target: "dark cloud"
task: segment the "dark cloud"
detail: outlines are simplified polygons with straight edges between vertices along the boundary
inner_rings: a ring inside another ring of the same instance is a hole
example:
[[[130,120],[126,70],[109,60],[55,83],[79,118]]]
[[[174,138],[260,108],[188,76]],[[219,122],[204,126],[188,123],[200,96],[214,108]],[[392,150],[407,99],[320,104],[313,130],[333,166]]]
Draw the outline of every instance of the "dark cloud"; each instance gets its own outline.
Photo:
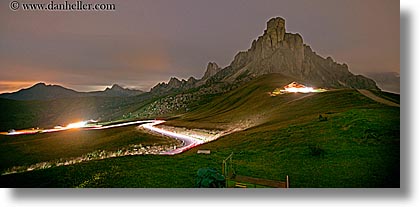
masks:
[[[147,90],[158,82],[168,80],[170,76],[185,78],[192,76],[200,79],[208,61],[214,61],[223,66],[229,65],[237,51],[247,49],[253,40],[263,32],[266,20],[277,15],[285,18],[287,30],[300,33],[308,44],[318,53],[324,56],[332,56],[336,61],[348,63],[351,71],[358,74],[375,71],[392,71],[399,72],[399,2],[392,0],[290,0],[286,1],[274,0],[175,0],[119,1],[109,0],[105,2],[116,4],[116,12],[82,12],[10,11],[8,1],[1,2],[0,13],[0,25],[2,29],[0,36],[0,91],[16,90],[24,85],[40,81],[60,84],[80,90],[102,89],[114,83]],[[97,2],[86,0],[87,4]]]

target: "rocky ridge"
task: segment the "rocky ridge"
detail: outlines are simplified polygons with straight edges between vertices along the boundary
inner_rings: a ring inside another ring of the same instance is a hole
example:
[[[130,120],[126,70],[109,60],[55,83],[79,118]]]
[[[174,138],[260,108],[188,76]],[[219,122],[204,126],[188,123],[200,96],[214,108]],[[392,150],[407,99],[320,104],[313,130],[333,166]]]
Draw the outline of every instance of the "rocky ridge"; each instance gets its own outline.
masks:
[[[205,81],[209,79],[209,78],[213,76],[221,70],[223,68],[221,68],[214,62],[209,62],[207,66],[206,70],[203,76],[200,81]]]
[[[171,77],[169,81],[167,83],[163,82],[158,84],[151,89],[151,92],[154,93],[163,94],[176,91],[181,91],[186,90],[204,85],[209,78],[210,78],[223,69],[214,62],[209,62],[202,78],[198,80],[193,77],[191,77],[187,80],[181,79],[183,80],[179,80],[179,79],[175,77]]]
[[[163,82],[158,84],[152,88],[150,92],[152,93],[161,94],[165,94],[171,92],[185,90],[187,90],[195,87],[198,80],[193,77],[191,77],[187,80],[181,79],[183,80],[179,80],[179,79],[175,77],[171,77],[168,83]]]
[[[269,20],[263,34],[256,39],[252,41],[251,47],[246,51],[239,52],[229,66],[221,68],[214,62],[209,63],[203,77],[199,81],[191,77],[188,81],[170,78],[172,79],[167,83],[161,83],[154,87],[151,91],[169,91],[173,89],[188,89],[200,86],[207,83],[213,87],[212,84],[216,83],[225,82],[229,83],[246,81],[265,74],[276,73],[280,73],[319,86],[317,87],[341,88],[379,89],[374,81],[361,75],[355,75],[350,72],[347,65],[335,62],[331,57],[323,58],[312,50],[310,46],[305,44],[301,35],[286,32],[286,23],[284,19],[280,17],[276,17]]]
[[[331,57],[324,58],[315,53],[310,46],[305,44],[301,35],[297,34],[287,33],[285,26],[285,20],[280,17],[270,19],[267,23],[267,27],[262,36],[253,41],[250,48],[246,51],[239,52],[235,57],[231,64],[212,77],[214,82],[219,81],[237,81],[244,78],[255,77],[265,74],[275,73],[279,73],[305,81],[316,85],[320,87],[341,88],[351,88],[378,89],[374,81],[361,75],[355,75],[350,72],[347,65],[335,62]]]

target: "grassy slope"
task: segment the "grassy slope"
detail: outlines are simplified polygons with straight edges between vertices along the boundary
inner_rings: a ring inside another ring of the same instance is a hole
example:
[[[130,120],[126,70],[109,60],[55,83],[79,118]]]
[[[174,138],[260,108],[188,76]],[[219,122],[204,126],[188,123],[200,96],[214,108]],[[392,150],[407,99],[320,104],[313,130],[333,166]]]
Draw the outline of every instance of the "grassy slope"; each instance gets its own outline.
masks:
[[[281,87],[293,81],[294,79],[277,74],[273,74],[269,76],[264,76],[255,80],[221,96],[216,98],[209,103],[199,108],[193,112],[182,115],[180,118],[167,122],[168,125],[185,126],[195,128],[217,128],[226,129],[233,123],[242,122],[248,119],[257,119],[260,117],[267,117],[276,107],[280,103],[287,102],[300,97],[307,96],[304,94],[291,94],[283,96],[271,97],[267,94],[276,88]]]
[[[37,112],[35,109],[37,107],[31,107],[31,103],[29,102],[18,101],[6,99],[0,99],[0,106],[1,110],[0,117],[0,131],[5,131],[17,127],[15,126],[22,127],[33,127],[33,123],[35,123]]]
[[[194,127],[204,126],[209,127],[226,128],[233,123],[242,123],[245,117],[257,117],[257,125],[244,131],[228,135],[216,141],[198,147],[212,150],[212,155],[196,155],[196,149],[174,156],[141,156],[110,159],[80,164],[0,177],[0,186],[81,187],[194,187],[194,180],[197,170],[202,167],[214,167],[220,170],[222,160],[234,151],[235,168],[238,174],[276,180],[282,179],[289,174],[291,181],[291,187],[399,187],[399,108],[391,107],[376,103],[353,90],[337,90],[309,96],[302,94],[288,94],[271,98],[266,93],[289,82],[286,77],[278,76],[271,77],[265,76],[221,97],[206,105],[200,110],[182,116],[170,124]],[[327,121],[318,121],[319,114],[328,117]]]
[[[96,130],[86,131],[77,129],[61,132],[30,135],[8,136],[0,135],[0,172],[5,169],[14,166],[18,166],[35,164],[40,162],[76,157],[99,150],[106,150],[111,151],[120,149],[128,146],[131,144],[154,145],[169,144],[173,143],[173,139],[148,134],[140,130],[135,126],[122,127],[103,130]]]

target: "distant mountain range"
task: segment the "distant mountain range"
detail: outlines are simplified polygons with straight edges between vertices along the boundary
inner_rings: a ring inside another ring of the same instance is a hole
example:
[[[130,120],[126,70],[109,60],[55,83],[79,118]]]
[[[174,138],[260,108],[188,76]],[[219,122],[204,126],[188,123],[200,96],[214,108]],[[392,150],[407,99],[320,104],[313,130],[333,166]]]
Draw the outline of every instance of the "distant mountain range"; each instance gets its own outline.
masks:
[[[124,88],[116,84],[114,84],[111,88],[107,88],[103,91],[81,92],[66,88],[62,86],[58,85],[48,85],[44,83],[38,83],[28,88],[22,89],[16,92],[0,94],[0,98],[3,98],[15,100],[48,100],[66,98],[89,97],[95,96],[100,97],[122,97],[135,96],[143,93],[143,91]]]

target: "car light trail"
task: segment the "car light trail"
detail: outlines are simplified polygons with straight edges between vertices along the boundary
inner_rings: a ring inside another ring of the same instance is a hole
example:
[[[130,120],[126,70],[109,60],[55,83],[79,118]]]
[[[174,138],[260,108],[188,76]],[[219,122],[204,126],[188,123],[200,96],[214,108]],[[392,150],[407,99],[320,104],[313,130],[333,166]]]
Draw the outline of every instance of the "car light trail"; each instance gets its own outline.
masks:
[[[181,140],[184,142],[184,146],[176,149],[161,153],[161,154],[166,155],[173,155],[181,153],[196,146],[206,143],[203,140],[197,139],[190,136],[173,132],[156,127],[154,126],[156,125],[164,123],[166,121],[161,120],[157,120],[153,122],[141,125],[141,127],[145,128],[154,132]]]
[[[220,135],[212,135],[206,136],[194,134],[188,135],[167,130],[155,126],[166,122],[163,120],[143,120],[141,121],[135,121],[115,124],[103,126],[101,125],[91,125],[88,123],[92,121],[83,121],[71,123],[64,127],[60,126],[57,126],[51,129],[39,129],[17,130],[19,131],[12,130],[8,132],[4,132],[0,134],[7,135],[27,135],[41,133],[48,133],[57,132],[74,129],[93,130],[100,130],[139,124],[139,127],[142,127],[151,131],[157,133],[170,137],[183,141],[183,146],[165,152],[159,153],[165,155],[173,155],[181,153],[185,151],[194,147],[213,140],[217,139]]]
[[[80,128],[86,127],[87,121],[83,121],[79,122],[73,123],[68,124],[65,128],[69,129]]]
[[[92,125],[88,123],[93,121],[82,121],[68,124],[66,127],[59,126],[49,129],[32,129],[16,130],[12,130],[8,132],[0,132],[0,134],[5,135],[27,135],[41,133],[45,133],[58,132],[73,129],[80,129],[89,130],[94,129],[99,130],[112,128],[119,127],[127,126],[131,125],[149,123],[155,121],[153,120],[141,120],[143,121],[138,121],[128,122],[110,125],[103,126],[101,125]]]
[[[99,125],[90,125],[90,121],[86,121],[71,123],[65,127],[57,126],[51,129],[32,129],[15,131],[15,130],[0,133],[4,135],[17,135],[56,132],[72,129],[97,130],[113,128],[139,124],[139,127],[142,127],[150,131],[183,141],[182,145],[156,146],[151,146],[146,148],[142,147],[132,149],[118,150],[115,152],[102,151],[100,156],[93,158],[89,156],[85,155],[67,160],[60,160],[37,163],[27,166],[15,166],[3,173],[3,175],[25,172],[35,170],[44,169],[57,166],[70,165],[93,160],[97,160],[116,157],[136,155],[152,154],[157,155],[173,155],[178,154],[205,143],[216,139],[227,134],[234,132],[235,130],[224,131],[216,134],[209,134],[209,136],[199,135],[184,130],[176,127],[172,128],[173,131],[163,129],[155,126],[166,122],[163,120],[144,120],[140,121],[135,121],[109,125],[105,126]],[[173,132],[178,130],[182,133]]]
[[[95,127],[91,127],[91,129],[106,129],[118,127],[128,126],[130,125],[141,124],[153,122],[156,120],[143,120],[141,121],[125,122],[126,123],[115,124],[111,125],[103,126],[100,125]]]

